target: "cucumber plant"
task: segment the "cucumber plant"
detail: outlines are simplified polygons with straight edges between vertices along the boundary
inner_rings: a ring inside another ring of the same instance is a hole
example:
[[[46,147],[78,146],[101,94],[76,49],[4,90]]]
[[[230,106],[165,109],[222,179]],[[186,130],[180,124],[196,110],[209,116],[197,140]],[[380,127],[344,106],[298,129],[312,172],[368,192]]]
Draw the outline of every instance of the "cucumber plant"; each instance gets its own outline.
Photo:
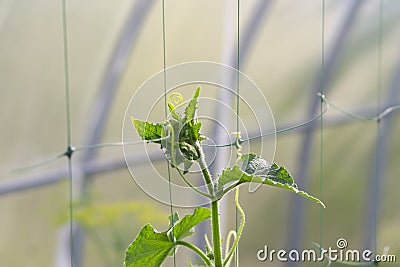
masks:
[[[164,122],[156,123],[136,119],[132,117],[132,123],[141,138],[147,142],[159,144],[163,150],[170,164],[189,187],[198,193],[209,198],[212,208],[196,207],[193,212],[180,219],[177,213],[170,214],[168,228],[164,231],[157,231],[149,224],[145,225],[135,239],[129,246],[126,251],[124,267],[159,267],[168,256],[173,256],[178,246],[182,246],[191,250],[201,258],[202,262],[195,265],[188,261],[188,266],[211,266],[218,267],[229,266],[233,254],[237,246],[245,224],[245,214],[239,203],[239,186],[250,182],[277,187],[293,192],[324,206],[320,200],[299,189],[291,176],[285,168],[274,163],[270,163],[255,154],[241,154],[240,135],[236,139],[236,146],[238,150],[238,157],[235,166],[225,168],[215,181],[212,178],[205,160],[205,156],[201,143],[207,138],[200,133],[201,125],[196,116],[197,105],[201,87],[197,88],[193,97],[186,106],[183,115],[176,109],[182,106],[182,96],[178,94],[171,96],[167,104],[171,117]],[[232,234],[235,238],[232,246],[223,258],[221,250],[221,243],[219,215],[219,201],[229,192],[236,188],[235,203],[241,217],[241,222],[237,233]],[[207,240],[207,245],[204,251],[183,239],[194,234],[193,229],[198,223],[211,219],[212,239],[212,245]],[[207,192],[203,192],[191,185],[189,181],[185,176],[193,164],[198,164],[201,170],[204,181],[207,187]],[[179,166],[183,166],[181,171]]]

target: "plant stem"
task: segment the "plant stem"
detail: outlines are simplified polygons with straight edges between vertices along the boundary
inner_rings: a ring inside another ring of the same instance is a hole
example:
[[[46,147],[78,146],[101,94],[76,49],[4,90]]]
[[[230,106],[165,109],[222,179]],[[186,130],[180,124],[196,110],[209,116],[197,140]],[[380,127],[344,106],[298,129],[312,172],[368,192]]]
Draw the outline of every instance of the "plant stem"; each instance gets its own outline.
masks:
[[[180,176],[184,181],[191,189],[195,191],[201,195],[202,195],[211,199],[213,198],[213,196],[209,194],[203,192],[198,189],[191,184],[185,177],[179,169],[178,167],[177,169],[176,169],[178,173]]]
[[[180,241],[180,240],[175,242],[176,245],[181,245],[186,247],[192,250],[193,251],[202,258],[203,261],[209,266],[213,265],[212,264],[209,258],[205,255],[203,251],[201,250],[196,246],[190,243],[184,241]]]
[[[214,259],[215,263],[215,267],[223,267],[222,260],[221,245],[220,228],[219,217],[218,204],[218,200],[211,201],[212,217],[212,225],[213,245]],[[208,188],[210,195],[214,196],[214,190],[212,181],[210,173],[205,161],[204,152],[201,147],[196,141],[195,148],[199,156],[199,164],[202,171],[203,176]]]
[[[207,185],[208,189],[210,195],[214,196],[214,190],[212,181],[210,173],[207,165],[205,161],[204,152],[199,143],[197,141],[195,144],[196,153],[197,152],[199,156],[199,160],[198,161],[200,166],[201,172],[202,170],[203,177]]]
[[[213,239],[214,253],[215,267],[222,267],[222,258],[221,247],[220,232],[219,217],[218,204],[218,200],[211,202],[212,212],[212,227]]]

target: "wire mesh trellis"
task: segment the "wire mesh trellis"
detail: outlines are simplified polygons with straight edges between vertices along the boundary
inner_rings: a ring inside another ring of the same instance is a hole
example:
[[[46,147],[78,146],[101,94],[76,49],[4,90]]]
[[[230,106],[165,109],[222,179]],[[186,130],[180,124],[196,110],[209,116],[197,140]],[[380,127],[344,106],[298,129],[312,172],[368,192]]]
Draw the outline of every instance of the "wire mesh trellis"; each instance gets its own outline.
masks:
[[[117,159],[113,162],[106,160],[105,163],[98,163],[96,160],[88,159],[84,165],[85,172],[89,174],[97,172],[101,172],[102,170],[98,170],[96,166],[100,166],[105,170],[112,168],[123,167],[123,164]],[[0,192],[8,193],[13,191],[19,188],[19,189],[27,188],[30,186],[24,183],[26,182],[24,181],[21,182],[19,187],[13,181],[0,187],[3,191],[0,190]],[[65,171],[59,171],[57,174],[52,176],[57,178],[45,180],[45,179],[37,181],[31,181],[32,185],[36,184],[36,186],[40,186],[52,181],[56,181],[62,178],[62,176],[65,176]],[[393,77],[395,77],[393,84],[391,87],[390,101],[391,103],[384,107],[385,109],[391,106],[395,106],[397,102],[395,101],[396,97],[396,84],[395,80],[399,75],[394,73]],[[340,119],[332,119],[328,118],[324,120],[324,127],[329,127],[330,124],[332,124],[344,122],[342,118]],[[374,115],[374,108],[368,109],[354,112],[357,114],[359,113],[362,114],[365,112],[368,118],[369,114]],[[319,126],[313,121],[308,124],[310,128],[313,127],[318,129]],[[381,112],[383,112],[371,117],[375,118],[379,118],[379,115],[384,113],[381,108]],[[395,118],[391,112],[386,119],[390,118],[391,119]],[[348,122],[354,122],[354,120],[350,118],[345,120]],[[318,96],[314,95],[313,96],[318,102],[320,99]],[[97,142],[88,142],[88,144],[99,143]],[[104,165],[102,164],[108,163],[110,167]],[[313,119],[313,115],[308,118]],[[101,117],[100,116],[101,120],[105,117]],[[382,132],[380,136],[384,135]],[[157,154],[155,157],[159,157]],[[12,190],[11,187],[15,187]],[[6,188],[8,185],[8,189]]]

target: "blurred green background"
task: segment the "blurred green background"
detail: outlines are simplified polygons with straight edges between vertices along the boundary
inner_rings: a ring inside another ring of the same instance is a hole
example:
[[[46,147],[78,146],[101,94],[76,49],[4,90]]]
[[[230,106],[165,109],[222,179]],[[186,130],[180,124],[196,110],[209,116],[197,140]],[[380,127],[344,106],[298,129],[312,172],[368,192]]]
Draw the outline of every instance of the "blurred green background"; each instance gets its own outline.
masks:
[[[66,134],[61,1],[34,1],[0,0],[0,77],[1,87],[0,110],[1,134],[0,145],[2,153],[0,165],[0,266],[64,266],[58,262],[63,227],[68,219],[68,184],[66,179],[30,189],[7,192],[4,188],[19,182],[23,184],[52,173],[66,170],[67,160],[62,158],[26,172],[11,172],[11,170],[45,160],[66,150]],[[318,196],[322,190],[322,198],[327,207],[322,211],[315,203],[294,198],[288,193],[272,188],[263,188],[252,194],[242,189],[241,202],[247,216],[247,223],[240,244],[240,266],[287,266],[287,263],[257,261],[256,253],[266,245],[273,249],[289,248],[294,229],[293,204],[303,201],[300,248],[312,248],[313,240],[334,248],[337,238],[346,238],[351,249],[362,249],[371,235],[380,254],[389,245],[389,253],[400,257],[400,214],[398,210],[399,164],[400,156],[398,132],[400,124],[399,112],[394,112],[382,121],[380,136],[390,121],[389,131],[378,147],[386,147],[383,154],[377,153],[378,128],[376,122],[356,120],[330,108],[324,117],[323,140],[323,179],[320,183],[320,130],[318,122],[314,125],[307,180],[301,187]],[[131,42],[126,44],[121,66],[110,107],[106,114],[100,142],[120,142],[124,112],[131,97],[144,81],[163,68],[162,1],[98,1],[67,1],[72,146],[84,145],[98,104],[99,90],[102,86],[115,50],[129,27],[137,30]],[[250,29],[255,29],[240,69],[258,85],[269,102],[278,128],[308,120],[310,105],[316,97],[313,92],[321,71],[321,15],[322,1],[262,1],[248,0],[241,3],[241,38]],[[381,86],[379,86],[379,0],[354,1],[326,0],[325,41],[326,61],[341,36],[344,41],[334,56],[335,61],[326,86],[328,100],[344,109],[366,116],[374,116],[380,103],[381,109],[400,102],[399,72],[400,52],[400,1],[383,0]],[[166,228],[169,207],[154,200],[140,190],[123,164],[122,147],[107,147],[96,150],[93,161],[104,167],[110,161],[120,163],[121,167],[91,175],[85,191],[79,194],[79,182],[75,184],[76,219],[83,227],[82,266],[121,266],[125,248],[136,235],[144,223],[149,222],[160,230]],[[235,62],[236,18],[236,1],[187,1],[165,0],[166,39],[166,66],[192,61]],[[275,160],[289,169],[295,180],[304,159],[301,154],[304,130],[300,128],[277,136]],[[234,228],[235,208],[231,194],[223,205],[224,229]],[[377,227],[369,228],[374,217],[368,216],[370,192],[379,194],[376,204]],[[86,152],[78,151],[73,158],[74,177],[79,177],[86,164],[80,165]],[[178,266],[185,266],[188,252],[181,248],[177,256]],[[153,173],[147,164],[137,171],[145,176]],[[376,176],[376,156],[384,161]],[[191,209],[177,209],[180,214],[189,213]],[[376,229],[376,238],[368,233],[368,229]],[[319,263],[306,263],[300,266],[319,266]],[[398,263],[383,263],[382,266],[398,266]],[[256,17],[258,26],[248,27]],[[164,88],[155,88],[161,97]],[[377,183],[371,182],[371,177],[378,177]],[[348,16],[353,21],[345,27]],[[164,266],[172,266],[169,260]]]

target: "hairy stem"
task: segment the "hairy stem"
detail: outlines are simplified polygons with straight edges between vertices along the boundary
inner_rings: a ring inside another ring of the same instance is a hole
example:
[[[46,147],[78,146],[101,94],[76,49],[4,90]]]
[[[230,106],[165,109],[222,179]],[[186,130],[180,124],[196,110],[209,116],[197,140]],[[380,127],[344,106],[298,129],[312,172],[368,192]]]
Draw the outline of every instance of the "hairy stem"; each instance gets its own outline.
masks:
[[[189,187],[201,195],[202,195],[211,199],[213,198],[213,196],[209,194],[205,193],[201,191],[195,187],[189,182],[178,168],[176,168],[177,171],[180,176]]]
[[[211,203],[212,211],[212,225],[213,241],[214,251],[215,267],[222,267],[222,259],[221,246],[220,233],[219,216],[218,205],[218,201],[216,200]]]
[[[211,204],[212,214],[212,223],[213,245],[214,259],[215,263],[215,267],[223,267],[222,260],[221,246],[220,229],[219,217],[218,204],[218,200],[214,200]],[[210,173],[207,165],[206,164],[204,156],[204,152],[201,147],[199,143],[196,143],[195,148],[199,156],[199,162],[202,173],[205,181],[208,187],[209,193],[214,197],[214,190],[212,181]]]
[[[205,161],[204,152],[199,143],[197,142],[195,144],[195,148],[198,155],[199,155],[199,159],[198,161],[200,166],[201,172],[202,170],[203,177],[207,185],[208,189],[210,195],[214,196],[214,190],[212,181],[210,173],[207,165]]]

